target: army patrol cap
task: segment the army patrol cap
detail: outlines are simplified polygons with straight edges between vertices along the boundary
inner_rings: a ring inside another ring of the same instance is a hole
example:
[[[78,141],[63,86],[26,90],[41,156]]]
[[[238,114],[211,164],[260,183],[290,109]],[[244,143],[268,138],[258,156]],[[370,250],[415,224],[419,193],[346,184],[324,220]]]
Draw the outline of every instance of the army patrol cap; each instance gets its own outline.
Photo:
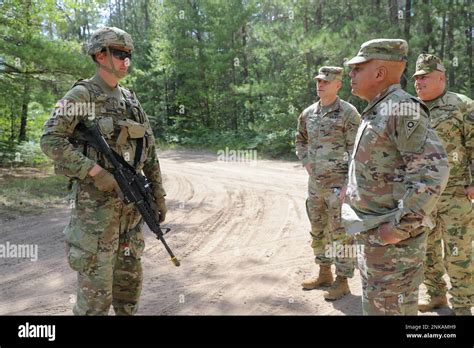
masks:
[[[348,61],[344,63],[345,66],[358,64],[373,60],[400,61],[407,61],[408,45],[406,41],[401,39],[373,39],[362,44],[357,55]]]
[[[416,64],[416,68],[415,72],[412,77],[428,74],[429,73],[435,71],[445,72],[446,70],[441,60],[437,56],[430,54],[420,54],[417,59]]]
[[[315,79],[319,79],[327,81],[340,80],[342,80],[343,72],[343,68],[340,67],[324,66],[319,69],[318,73],[319,74],[313,78]]]
[[[101,51],[103,48],[113,46],[123,47],[131,51],[134,50],[133,41],[130,34],[121,29],[114,27],[104,27],[95,31],[92,35],[90,39],[83,47],[83,52],[89,55],[93,55]]]

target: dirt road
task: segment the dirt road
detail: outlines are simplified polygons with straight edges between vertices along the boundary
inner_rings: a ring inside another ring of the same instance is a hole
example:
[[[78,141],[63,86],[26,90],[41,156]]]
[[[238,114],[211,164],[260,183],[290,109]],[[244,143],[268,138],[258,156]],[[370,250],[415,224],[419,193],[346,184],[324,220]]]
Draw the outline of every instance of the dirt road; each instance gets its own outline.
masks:
[[[141,306],[138,314],[155,315],[197,314],[208,315],[222,314],[275,315],[361,315],[361,287],[358,271],[350,281],[352,294],[339,301],[324,302],[322,290],[302,291],[300,284],[304,278],[316,273],[309,237],[309,224],[305,210],[306,186],[307,176],[300,164],[295,162],[259,160],[251,163],[219,162],[215,154],[187,151],[164,151],[160,156],[169,206],[166,227],[172,228],[166,239],[182,262],[180,269],[173,266],[160,242],[147,230],[145,234],[147,245],[143,256],[144,279]],[[69,208],[49,210],[38,216],[18,216],[15,220],[2,221],[0,228],[0,243],[38,244],[38,260],[34,262],[26,259],[0,258],[0,314],[70,314],[75,292],[75,273],[68,268],[65,257],[63,229],[68,221]]]

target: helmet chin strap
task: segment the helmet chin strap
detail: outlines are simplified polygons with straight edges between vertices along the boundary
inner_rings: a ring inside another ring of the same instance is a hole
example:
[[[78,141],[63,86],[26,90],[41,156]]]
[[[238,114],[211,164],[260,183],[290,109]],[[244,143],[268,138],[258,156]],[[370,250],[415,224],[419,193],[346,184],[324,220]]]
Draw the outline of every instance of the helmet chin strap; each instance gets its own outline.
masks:
[[[102,69],[114,75],[117,79],[121,79],[125,77],[126,73],[125,74],[121,73],[115,69],[115,66],[112,60],[112,56],[110,50],[108,46],[106,46],[106,50],[108,58],[109,63],[111,67],[111,68],[101,64],[98,62],[96,62],[97,67]]]

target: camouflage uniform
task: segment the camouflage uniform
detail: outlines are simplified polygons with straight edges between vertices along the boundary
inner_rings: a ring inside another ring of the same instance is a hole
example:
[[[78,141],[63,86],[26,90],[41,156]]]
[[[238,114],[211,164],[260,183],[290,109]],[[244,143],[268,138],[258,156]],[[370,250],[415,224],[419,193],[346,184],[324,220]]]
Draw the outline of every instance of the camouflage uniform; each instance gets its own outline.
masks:
[[[351,242],[341,225],[339,193],[342,187],[346,185],[349,155],[352,150],[356,132],[360,121],[360,116],[355,107],[338,97],[332,105],[323,108],[319,101],[305,109],[299,117],[296,138],[296,153],[305,167],[309,162],[312,173],[309,177],[308,186],[308,198],[306,202],[307,212],[311,225],[312,246],[315,257],[315,262],[320,265],[329,265],[334,261],[336,268],[336,274],[345,277],[352,277],[354,270],[354,259],[341,257],[327,257],[327,248],[336,245],[345,245]],[[343,69],[332,67],[322,67],[315,79],[342,79]]]
[[[418,287],[422,281],[426,239],[425,226],[430,225],[429,216],[446,184],[448,176],[447,156],[437,135],[429,126],[429,113],[425,106],[414,97],[402,90],[400,84],[393,84],[377,95],[362,112],[362,121],[357,134],[349,168],[349,181],[345,201],[342,207],[342,220],[347,232],[355,235],[361,251],[357,258],[363,287],[363,313],[371,315],[417,315]],[[406,61],[408,45],[404,40],[375,39],[363,44],[357,56],[348,61],[345,65],[356,65],[373,59],[393,61]],[[394,244],[387,244],[382,241],[378,227],[384,223],[393,223],[393,233],[402,240]]]
[[[88,173],[96,163],[113,173],[113,167],[103,156],[87,143],[75,127],[80,123],[90,126],[97,121],[108,144],[132,166],[143,171],[152,184],[155,191],[164,196],[159,163],[156,155],[155,142],[147,116],[138,102],[134,93],[120,86],[111,87],[97,74],[89,80],[78,80],[74,86],[57,104],[50,118],[46,121],[41,142],[41,147],[45,154],[54,160],[56,173],[65,175],[74,181],[72,193],[74,200],[70,222],[65,229],[67,256],[70,267],[78,272],[77,299],[73,311],[75,315],[108,315],[111,303],[117,315],[131,315],[137,312],[142,284],[141,256],[144,249],[144,240],[142,232],[143,221],[140,214],[133,204],[125,205],[114,191],[107,193],[98,190]],[[99,29],[99,38],[107,35],[105,43],[101,43],[101,47],[111,41],[126,47],[131,46],[131,39],[128,34],[116,28]]]
[[[472,149],[474,148],[474,102],[464,95],[446,91],[441,96],[426,103],[430,110],[430,124],[441,140],[448,154],[450,174],[447,186],[432,214],[437,225],[428,235],[426,258],[425,262],[424,281],[430,297],[445,296],[447,291],[447,285],[443,278],[445,271],[442,258],[442,240],[444,245],[445,264],[452,286],[449,292],[452,297],[450,301],[455,312],[461,307],[470,308],[474,303],[474,295],[472,271],[472,240],[473,232],[471,223],[472,219],[472,204],[465,192],[465,186],[472,186],[472,164],[474,160]],[[445,72],[445,68],[438,57],[428,54],[421,54],[417,59],[415,76],[428,74],[436,70]]]

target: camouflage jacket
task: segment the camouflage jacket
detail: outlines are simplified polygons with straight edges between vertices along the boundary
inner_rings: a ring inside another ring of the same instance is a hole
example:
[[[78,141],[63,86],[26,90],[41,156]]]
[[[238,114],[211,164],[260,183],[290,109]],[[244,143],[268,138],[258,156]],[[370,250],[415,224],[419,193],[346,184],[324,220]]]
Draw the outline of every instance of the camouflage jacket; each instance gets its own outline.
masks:
[[[435,100],[428,103],[430,111],[430,125],[434,129],[441,140],[445,148],[448,155],[450,171],[448,186],[466,186],[472,184],[472,165],[474,162],[473,152],[474,146],[474,102],[469,98],[463,95],[448,91]]]
[[[349,170],[349,180],[345,203],[342,207],[342,219],[348,233],[362,232],[376,227],[385,222],[393,222],[398,230],[407,232],[403,238],[408,238],[410,232],[424,225],[432,226],[428,217],[446,186],[449,174],[447,155],[440,140],[433,129],[429,127],[429,112],[425,105],[401,89],[400,85],[396,84],[391,86],[372,100],[362,113],[362,122],[358,130]]]
[[[88,127],[97,122],[109,145],[129,163],[137,169],[143,171],[151,183],[155,192],[165,195],[163,187],[159,162],[156,154],[155,141],[148,118],[135,96],[133,92],[119,86],[115,89],[106,86],[104,81],[97,75],[88,80],[79,80],[63,99],[58,102],[50,117],[45,123],[43,135],[41,139],[41,148],[46,155],[54,160],[56,173],[65,175],[73,179],[92,184],[92,179],[87,174],[96,163],[113,172],[112,166],[100,153],[83,141],[80,133],[76,131],[76,126],[81,123]]]
[[[341,186],[345,185],[347,177],[349,158],[352,150],[357,129],[360,123],[360,116],[355,107],[349,103],[338,98],[325,113],[322,113],[320,102],[313,104],[304,110],[299,117],[296,136],[296,154],[303,163],[305,165],[309,163],[315,179],[321,184],[331,186]]]

